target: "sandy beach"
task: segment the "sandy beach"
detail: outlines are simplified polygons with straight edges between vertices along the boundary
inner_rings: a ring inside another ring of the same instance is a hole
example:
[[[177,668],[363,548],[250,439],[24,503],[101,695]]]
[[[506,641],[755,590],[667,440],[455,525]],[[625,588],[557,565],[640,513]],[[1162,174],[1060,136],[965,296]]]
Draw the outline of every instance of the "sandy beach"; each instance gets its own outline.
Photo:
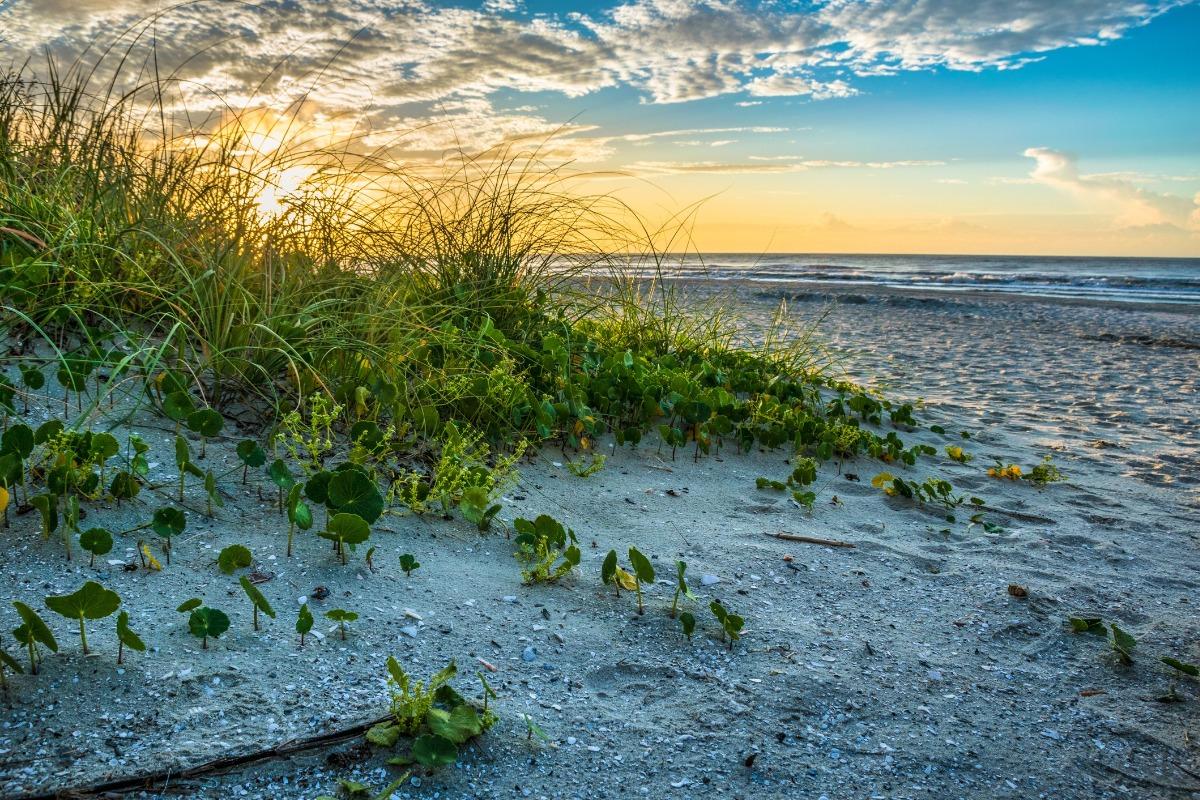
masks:
[[[474,672],[489,664],[499,724],[466,748],[456,764],[403,786],[396,798],[1087,798],[1200,796],[1200,686],[1160,663],[1160,656],[1199,661],[1200,515],[1200,316],[1187,310],[920,293],[746,285],[732,287],[731,303],[764,320],[783,297],[797,320],[821,320],[817,336],[838,354],[847,374],[919,406],[907,439],[938,448],[910,469],[863,459],[821,465],[811,514],[754,480],[786,477],[788,451],[738,453],[732,443],[695,463],[687,447],[674,460],[652,440],[612,451],[604,470],[586,479],[570,474],[563,453],[544,450],[524,464],[491,534],[463,522],[387,514],[375,527],[373,572],[358,553],[343,567],[310,532],[297,539],[302,558],[285,557],[286,533],[265,480],[224,483],[225,505],[209,520],[195,502],[164,571],[124,570],[138,561],[131,536],[91,567],[78,558],[65,568],[60,542],[42,543],[36,513],[13,514],[1,579],[6,596],[40,608],[42,598],[94,578],[119,591],[149,652],[129,653],[119,669],[111,618],[91,625],[87,658],[64,627],[39,676],[10,676],[12,704],[0,710],[0,795],[21,798],[245,753],[352,726],[387,712],[384,660],[392,654],[416,677],[456,661],[460,692],[479,698]],[[187,797],[306,798],[335,793],[341,777],[381,790],[398,772],[354,740],[171,786]],[[584,555],[579,569],[555,585],[523,586],[506,530],[513,517],[551,513],[577,532]],[[984,498],[988,528],[882,493],[870,480],[884,469],[908,477],[944,476],[959,492]],[[217,572],[216,554],[232,542],[248,545],[278,617],[252,632],[249,605],[233,577]],[[659,576],[638,616],[634,599],[599,582],[603,555],[634,545],[651,556]],[[231,630],[202,650],[174,607],[193,594],[230,613]],[[1105,638],[1071,633],[1069,616],[1100,617],[1137,637],[1132,666],[1120,665]],[[148,413],[137,426],[151,447],[152,479],[170,484],[174,473],[169,422]],[[675,560],[687,561],[698,625],[690,643],[669,616]],[[361,614],[344,643],[322,614],[303,649],[293,628],[297,605],[307,599],[315,613],[343,607]],[[1044,488],[986,475],[995,458],[1030,469],[1049,454],[1067,479]],[[746,634],[730,649],[705,607],[714,597],[746,618]],[[209,444],[205,468],[236,469],[233,430]],[[126,507],[103,512],[109,528],[133,527],[145,514]],[[853,548],[779,540],[780,532],[853,543]],[[975,457],[962,465],[942,455],[948,443]],[[423,566],[406,577],[398,554],[413,553]],[[527,714],[548,740],[528,732]]]

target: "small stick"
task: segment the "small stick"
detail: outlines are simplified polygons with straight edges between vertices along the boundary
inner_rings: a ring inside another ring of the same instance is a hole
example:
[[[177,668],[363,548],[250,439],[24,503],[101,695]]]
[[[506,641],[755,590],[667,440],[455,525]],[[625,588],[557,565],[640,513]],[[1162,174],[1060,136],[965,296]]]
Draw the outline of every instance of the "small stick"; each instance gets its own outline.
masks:
[[[849,542],[839,540],[825,539],[779,532],[780,533],[765,533],[767,536],[787,541],[813,544],[841,548],[855,548],[856,544]]]

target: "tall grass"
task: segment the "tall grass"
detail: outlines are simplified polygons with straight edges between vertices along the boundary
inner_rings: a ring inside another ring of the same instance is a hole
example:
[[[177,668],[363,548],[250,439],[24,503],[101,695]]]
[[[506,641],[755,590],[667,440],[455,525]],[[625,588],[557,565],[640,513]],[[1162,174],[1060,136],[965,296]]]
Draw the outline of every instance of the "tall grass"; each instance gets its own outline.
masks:
[[[393,387],[396,409],[434,408],[442,418],[463,418],[498,435],[531,424],[527,406],[560,387],[540,385],[537,367],[544,338],[552,334],[618,351],[693,356],[737,352],[748,344],[735,319],[717,305],[695,307],[659,278],[631,278],[620,270],[631,256],[662,266],[651,235],[629,223],[630,213],[611,198],[573,193],[570,172],[542,164],[537,148],[457,155],[435,169],[405,167],[352,138],[332,145],[304,135],[294,110],[276,114],[264,130],[261,114],[230,109],[200,122],[175,117],[174,79],[122,64],[104,73],[50,63],[0,75],[0,277],[9,333],[48,340],[59,353],[117,342],[154,353],[152,370],[170,365],[189,374],[206,401],[219,405],[242,402],[268,414],[300,403],[315,390],[343,396],[354,387]],[[796,374],[819,368],[806,341],[776,337],[755,353]],[[267,150],[257,144],[263,138],[284,142]]]

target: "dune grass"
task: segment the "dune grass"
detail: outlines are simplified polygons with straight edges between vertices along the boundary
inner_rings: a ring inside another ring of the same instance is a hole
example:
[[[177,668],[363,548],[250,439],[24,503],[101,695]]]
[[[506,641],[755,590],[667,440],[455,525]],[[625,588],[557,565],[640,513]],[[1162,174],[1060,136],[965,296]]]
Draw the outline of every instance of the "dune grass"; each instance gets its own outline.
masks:
[[[16,397],[30,391],[13,372],[50,365],[81,411],[126,384],[147,388],[135,394],[159,405],[170,387],[184,388],[202,405],[255,413],[268,439],[285,416],[321,396],[340,406],[342,431],[367,418],[438,450],[450,437],[481,435],[495,456],[528,440],[587,450],[605,435],[616,445],[638,445],[648,433],[673,455],[685,447],[697,458],[718,447],[783,446],[823,459],[869,453],[890,460],[915,458],[894,434],[883,437],[860,426],[859,421],[906,420],[911,412],[835,379],[811,329],[793,330],[784,308],[768,330],[750,330],[719,301],[697,302],[662,277],[669,256],[654,247],[660,232],[647,230],[612,197],[577,194],[570,171],[541,163],[537,148],[453,155],[434,167],[401,165],[353,138],[332,144],[300,131],[296,115],[276,114],[264,129],[261,114],[228,110],[198,122],[179,116],[171,77],[132,82],[147,69],[58,70],[53,63],[0,77],[0,316],[17,355],[6,359],[5,392]]]

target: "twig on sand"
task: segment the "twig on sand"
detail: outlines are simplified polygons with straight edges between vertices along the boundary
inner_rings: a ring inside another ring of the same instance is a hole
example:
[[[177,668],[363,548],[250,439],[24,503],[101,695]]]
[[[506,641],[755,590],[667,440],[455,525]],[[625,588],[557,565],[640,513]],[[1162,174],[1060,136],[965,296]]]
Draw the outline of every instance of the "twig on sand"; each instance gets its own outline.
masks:
[[[374,725],[392,719],[391,714],[349,727],[307,738],[287,740],[271,747],[238,755],[224,757],[183,769],[169,768],[161,771],[82,786],[56,789],[35,794],[18,795],[12,800],[57,800],[61,798],[82,798],[117,795],[140,791],[154,791],[169,782],[187,781],[219,774],[258,762],[287,757],[300,752],[331,746],[362,735]]]
[[[786,541],[805,543],[842,548],[855,548],[856,544],[840,540],[826,539],[793,534],[783,532],[773,533],[768,532],[764,535]]]

